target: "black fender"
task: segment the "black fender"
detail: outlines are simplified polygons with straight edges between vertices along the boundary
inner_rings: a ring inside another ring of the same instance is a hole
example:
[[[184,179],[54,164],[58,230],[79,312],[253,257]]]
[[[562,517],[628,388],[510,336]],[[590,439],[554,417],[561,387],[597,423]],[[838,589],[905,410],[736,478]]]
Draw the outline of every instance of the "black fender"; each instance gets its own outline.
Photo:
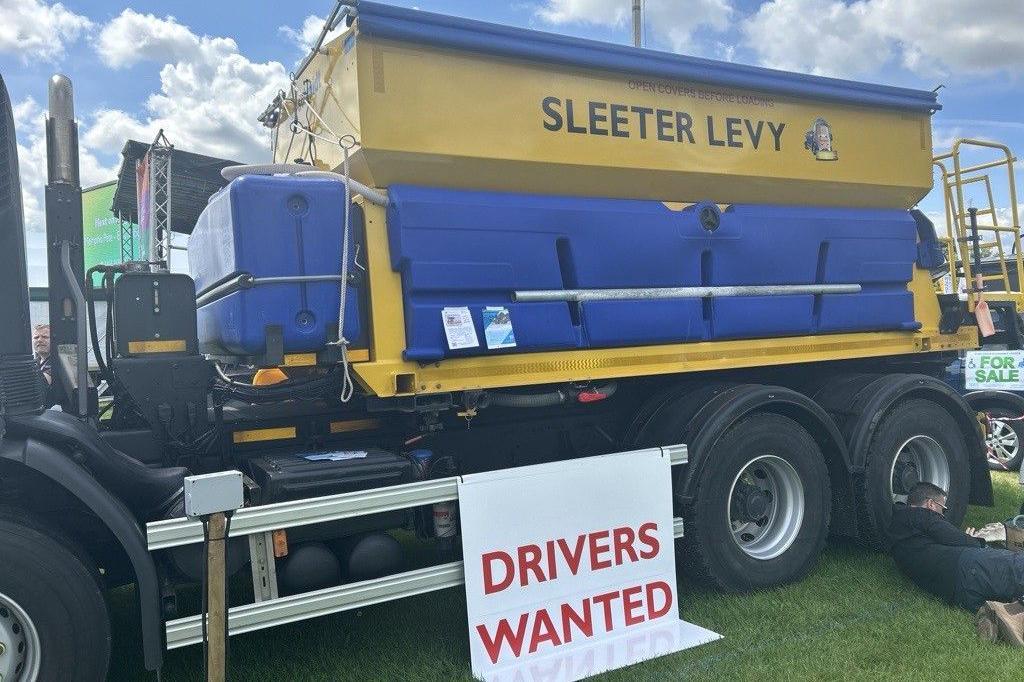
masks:
[[[974,410],[983,411],[984,407],[1001,406],[1024,415],[1024,396],[1008,391],[979,390],[967,393],[962,396],[965,402]]]
[[[73,460],[69,455],[46,443],[33,438],[12,438],[8,435],[0,444],[0,458],[29,468],[58,484],[80,501],[102,521],[121,545],[132,564],[136,578],[140,609],[142,640],[145,667],[149,670],[157,670],[161,667],[164,644],[163,622],[160,607],[160,593],[156,566],[148,549],[144,530],[126,506],[106,489],[84,468]]]
[[[743,384],[729,387],[709,400],[694,416],[687,430],[687,442],[690,459],[688,465],[682,468],[677,479],[676,496],[682,503],[692,503],[697,493],[697,483],[704,468],[710,464],[709,453],[726,430],[744,416],[755,411],[774,413],[789,417],[806,428],[822,450],[829,471],[833,494],[832,501],[833,531],[843,535],[853,535],[856,531],[853,493],[850,478],[850,459],[845,442],[838,428],[826,411],[807,396],[785,387],[765,385]]]
[[[898,374],[860,375],[857,381],[847,381],[846,386],[852,387],[850,391],[823,389],[822,402],[845,415],[847,419],[840,419],[842,431],[847,443],[854,472],[864,472],[867,449],[875,430],[882,418],[897,402],[911,397],[929,399],[943,406],[959,424],[967,442],[971,476],[969,500],[971,504],[989,506],[994,504],[993,491],[989,472],[982,428],[968,402],[947,383],[925,374]]]

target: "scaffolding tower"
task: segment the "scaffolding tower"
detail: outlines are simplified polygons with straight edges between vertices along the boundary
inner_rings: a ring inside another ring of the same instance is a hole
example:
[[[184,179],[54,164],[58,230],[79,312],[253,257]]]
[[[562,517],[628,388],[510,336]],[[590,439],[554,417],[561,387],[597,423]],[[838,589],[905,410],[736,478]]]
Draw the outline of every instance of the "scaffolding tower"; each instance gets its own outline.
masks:
[[[171,265],[171,196],[172,192],[171,179],[173,148],[160,128],[142,163],[148,161],[149,197],[140,197],[149,201],[149,225],[139,225],[145,232],[146,248],[146,256],[149,261],[169,270]],[[122,251],[124,242],[122,237]]]
[[[132,220],[126,217],[122,212],[118,211],[116,216],[119,223],[120,233],[120,255],[122,263],[136,260],[134,237],[135,226]]]

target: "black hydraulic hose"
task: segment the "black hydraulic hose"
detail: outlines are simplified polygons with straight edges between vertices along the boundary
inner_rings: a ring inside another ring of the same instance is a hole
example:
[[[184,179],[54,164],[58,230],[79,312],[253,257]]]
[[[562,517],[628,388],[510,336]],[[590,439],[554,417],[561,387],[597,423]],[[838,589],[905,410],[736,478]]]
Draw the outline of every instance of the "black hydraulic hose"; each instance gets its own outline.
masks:
[[[113,327],[113,309],[111,292],[113,287],[112,277],[111,273],[106,273],[103,279],[103,287],[107,297],[105,332],[105,337],[106,359],[108,362],[112,359],[114,354],[113,337],[112,333]],[[108,286],[108,279],[110,283]]]
[[[336,370],[332,370],[325,375],[317,378],[300,381],[288,381],[266,386],[256,386],[233,380],[226,376],[219,365],[215,365],[216,373],[220,384],[217,389],[226,392],[232,397],[248,402],[267,402],[297,398],[318,398],[332,390],[340,390],[339,377]]]
[[[515,408],[535,408],[561,405],[578,396],[583,390],[576,388],[570,388],[538,393],[519,394],[515,393],[488,393],[487,398],[489,406]],[[614,381],[603,385],[595,387],[593,391],[600,394],[605,398],[612,396],[617,389],[617,385]]]
[[[983,276],[980,246],[980,241],[977,218],[978,212],[977,208],[972,207],[968,209],[971,236],[969,238],[972,243],[973,263],[973,273],[975,276],[975,282],[969,282],[968,285],[972,290],[980,294],[984,291],[984,280],[978,283],[978,277]]]
[[[86,281],[88,296],[89,331],[92,350],[96,358],[100,373],[110,384],[114,383],[112,374],[109,370],[103,354],[100,349],[99,344],[97,326],[95,301],[96,289],[93,282],[93,277],[94,273],[104,268],[104,266],[94,266],[88,270],[86,277]],[[108,298],[107,304],[109,307],[110,303]],[[104,275],[104,282],[107,276]]]
[[[508,393],[488,393],[488,401],[491,406],[515,408],[534,408],[555,406],[563,404],[567,401],[568,397],[567,393],[560,389],[551,392],[524,394]]]

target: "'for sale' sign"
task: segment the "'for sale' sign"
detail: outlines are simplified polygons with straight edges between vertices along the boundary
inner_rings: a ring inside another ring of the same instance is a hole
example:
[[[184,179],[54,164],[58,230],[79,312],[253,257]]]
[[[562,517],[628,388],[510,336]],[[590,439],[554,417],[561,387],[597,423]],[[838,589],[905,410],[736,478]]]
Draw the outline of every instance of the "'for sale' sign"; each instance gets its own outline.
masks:
[[[965,385],[967,389],[1024,391],[1024,351],[1001,350],[997,351],[967,351],[964,362],[965,376]]]
[[[464,476],[459,491],[473,675],[485,680],[574,680],[718,639],[719,635],[678,619],[669,455],[654,449]]]

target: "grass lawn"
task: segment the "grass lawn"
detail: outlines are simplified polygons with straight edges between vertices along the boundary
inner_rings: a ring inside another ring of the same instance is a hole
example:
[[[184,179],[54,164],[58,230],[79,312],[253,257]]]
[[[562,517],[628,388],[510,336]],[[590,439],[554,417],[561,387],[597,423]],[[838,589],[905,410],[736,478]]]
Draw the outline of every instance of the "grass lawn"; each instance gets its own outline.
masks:
[[[774,591],[740,596],[723,596],[683,582],[680,587],[681,617],[725,635],[723,640],[607,674],[600,680],[774,680],[895,679],[918,680],[1020,679],[1024,660],[1019,650],[977,641],[971,616],[922,593],[896,571],[890,559],[855,546],[833,543],[827,548],[817,569],[802,583]],[[230,680],[471,680],[464,596],[458,588],[231,638]],[[143,673],[132,591],[115,593],[111,606],[115,638],[110,680],[153,679]],[[1015,474],[994,473],[997,508],[970,508],[965,525],[975,526],[1014,515],[1023,496]],[[201,647],[195,646],[167,653],[163,680],[199,680],[201,675]]]

